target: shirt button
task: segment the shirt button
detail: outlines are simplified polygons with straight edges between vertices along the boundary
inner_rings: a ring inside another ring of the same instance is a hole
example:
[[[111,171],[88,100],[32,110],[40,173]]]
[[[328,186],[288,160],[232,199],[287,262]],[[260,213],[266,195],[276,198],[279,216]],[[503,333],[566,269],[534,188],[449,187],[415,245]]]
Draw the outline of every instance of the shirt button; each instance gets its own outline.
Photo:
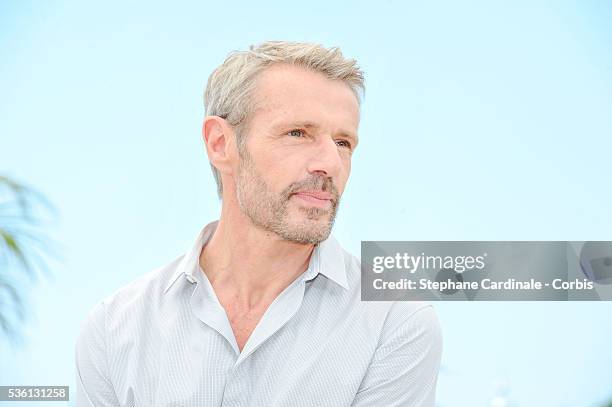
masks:
[[[196,281],[192,276],[188,275],[187,278],[187,280],[191,283],[195,283]]]

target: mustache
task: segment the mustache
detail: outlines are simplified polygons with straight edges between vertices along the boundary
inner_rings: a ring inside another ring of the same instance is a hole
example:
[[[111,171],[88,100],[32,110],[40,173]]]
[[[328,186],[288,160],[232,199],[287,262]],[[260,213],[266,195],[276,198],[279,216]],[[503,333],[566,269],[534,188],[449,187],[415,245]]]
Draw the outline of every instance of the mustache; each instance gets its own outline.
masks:
[[[288,199],[290,195],[296,192],[304,190],[310,190],[328,192],[332,195],[332,201],[337,202],[338,200],[338,191],[331,177],[319,176],[315,176],[302,181],[297,182],[290,185],[286,190],[286,196]]]

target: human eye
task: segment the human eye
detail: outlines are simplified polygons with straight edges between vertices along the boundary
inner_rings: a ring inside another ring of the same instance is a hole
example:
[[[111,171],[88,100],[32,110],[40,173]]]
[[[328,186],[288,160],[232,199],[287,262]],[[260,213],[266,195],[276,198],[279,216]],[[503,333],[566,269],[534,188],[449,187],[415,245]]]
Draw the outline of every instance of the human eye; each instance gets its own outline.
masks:
[[[286,134],[292,137],[300,137],[304,135],[305,133],[303,130],[299,129],[293,129],[286,133]]]
[[[350,149],[352,148],[352,144],[349,141],[345,140],[337,140],[336,143],[339,146],[344,147]]]

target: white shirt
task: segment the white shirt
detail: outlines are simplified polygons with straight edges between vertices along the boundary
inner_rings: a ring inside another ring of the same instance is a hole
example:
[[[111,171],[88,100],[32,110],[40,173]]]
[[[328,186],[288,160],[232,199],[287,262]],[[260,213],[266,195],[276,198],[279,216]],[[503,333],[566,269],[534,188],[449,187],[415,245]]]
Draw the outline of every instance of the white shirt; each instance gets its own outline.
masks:
[[[431,304],[424,302],[369,302],[360,300],[360,261],[340,247],[333,236],[315,246],[307,270],[286,287],[270,305],[240,352],[229,321],[206,275],[199,266],[199,254],[217,226],[217,220],[203,227],[191,249],[168,264],[142,276],[95,305],[83,323],[75,346],[76,368],[76,406],[83,406],[264,406],[268,407],[323,406],[385,407],[396,406],[433,406],[442,350],[442,336],[439,321]]]

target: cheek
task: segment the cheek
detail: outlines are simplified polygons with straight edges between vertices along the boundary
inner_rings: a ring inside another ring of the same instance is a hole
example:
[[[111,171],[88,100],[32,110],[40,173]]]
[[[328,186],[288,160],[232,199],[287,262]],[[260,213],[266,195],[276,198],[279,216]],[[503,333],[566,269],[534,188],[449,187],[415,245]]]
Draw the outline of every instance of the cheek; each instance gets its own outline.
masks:
[[[306,167],[307,156],[306,152],[295,149],[289,150],[282,149],[272,150],[265,153],[265,157],[268,169],[276,174],[279,178],[287,178],[292,175],[299,174],[302,169]]]
[[[261,153],[259,164],[257,167],[258,174],[264,179],[270,190],[279,193],[284,190],[290,185],[300,179],[300,163],[298,157],[285,154],[280,154],[270,151]]]
[[[274,155],[268,159],[270,159],[269,163],[267,166],[269,173],[274,176],[274,178],[278,183],[282,183],[284,181],[291,180],[295,181],[295,176],[299,177],[301,167],[300,156],[280,155]]]
[[[351,163],[350,158],[345,164],[343,168],[343,170],[338,181],[338,187],[340,195],[343,193],[349,178],[351,170]]]
[[[263,146],[253,146],[251,153],[252,160],[258,172],[266,178],[270,178],[273,176],[277,176],[282,173],[281,168],[286,165],[285,161],[287,157],[272,149],[266,148]]]
[[[352,161],[350,156],[346,161],[345,170],[346,168],[347,179],[350,174],[351,169],[351,165]]]
[[[350,156],[344,160],[343,161],[343,176],[345,177],[345,181],[349,177],[351,170],[351,158]]]

